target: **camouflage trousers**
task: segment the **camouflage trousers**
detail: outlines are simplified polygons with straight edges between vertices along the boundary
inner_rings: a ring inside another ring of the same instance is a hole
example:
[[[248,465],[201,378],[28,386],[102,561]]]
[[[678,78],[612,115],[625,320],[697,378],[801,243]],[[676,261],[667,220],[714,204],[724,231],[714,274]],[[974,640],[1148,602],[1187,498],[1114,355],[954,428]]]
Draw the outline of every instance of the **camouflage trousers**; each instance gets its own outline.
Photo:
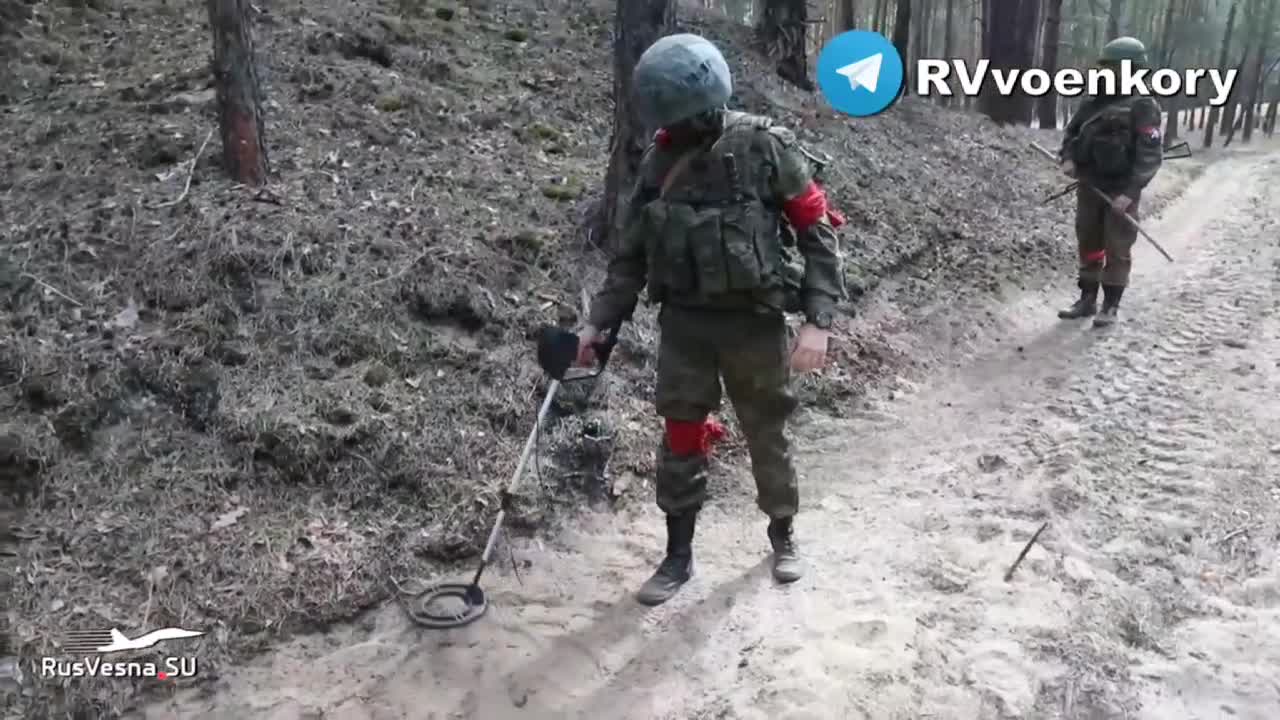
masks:
[[[799,404],[789,389],[789,334],[782,314],[764,315],[747,311],[690,309],[667,305],[661,311],[656,404],[658,415],[670,420],[698,422],[720,409],[722,386],[733,407],[746,440],[757,491],[757,506],[771,518],[787,518],[798,512],[798,485],[784,426]],[[708,457],[702,454],[678,455],[672,451],[665,435],[659,447],[656,483],[658,506],[669,515],[700,508],[707,498]]]
[[[1138,234],[1135,228],[1121,217],[1097,194],[1082,185],[1077,189],[1077,203],[1075,226],[1079,256],[1079,280],[1083,282],[1123,287],[1128,285],[1132,264],[1131,251]],[[1137,220],[1140,197],[1134,197],[1128,213]]]

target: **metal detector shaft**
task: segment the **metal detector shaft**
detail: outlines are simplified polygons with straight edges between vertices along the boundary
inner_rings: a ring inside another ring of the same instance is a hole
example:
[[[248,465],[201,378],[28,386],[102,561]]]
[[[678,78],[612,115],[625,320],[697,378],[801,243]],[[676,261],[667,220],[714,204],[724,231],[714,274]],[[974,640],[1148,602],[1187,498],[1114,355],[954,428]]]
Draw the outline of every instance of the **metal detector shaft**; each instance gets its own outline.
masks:
[[[538,434],[560,386],[560,381],[552,380],[539,410],[535,423],[523,449],[514,472],[510,480],[506,491],[508,495],[512,494],[519,485],[526,464],[535,447]],[[490,533],[472,584],[477,585],[484,570],[488,563],[505,519],[505,508],[500,508]]]
[[[1120,214],[1133,228],[1147,240],[1170,262],[1175,261],[1156,240],[1145,230],[1133,216],[1126,212]],[[1059,161],[1057,155],[1032,140],[1030,144],[1034,149],[1055,162]],[[1082,184],[1110,205],[1114,200],[1109,196],[1090,184]]]

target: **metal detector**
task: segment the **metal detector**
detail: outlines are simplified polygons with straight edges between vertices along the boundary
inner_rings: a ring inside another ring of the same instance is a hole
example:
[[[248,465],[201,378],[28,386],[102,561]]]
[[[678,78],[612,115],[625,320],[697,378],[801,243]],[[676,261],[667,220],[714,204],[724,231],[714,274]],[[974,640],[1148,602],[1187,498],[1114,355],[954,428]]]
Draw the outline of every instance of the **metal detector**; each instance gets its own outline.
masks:
[[[1169,160],[1184,159],[1192,157],[1192,152],[1187,140],[1164,148],[1163,160]],[[1069,184],[1063,190],[1048,197],[1041,204],[1048,204],[1069,194],[1075,191],[1079,185],[1078,181]]]
[[[533,452],[546,417],[561,384],[596,378],[602,373],[617,342],[622,319],[607,331],[604,339],[594,344],[598,364],[594,370],[582,368],[571,374],[579,343],[577,334],[555,326],[543,325],[539,332],[537,354],[539,364],[552,380],[543,399],[533,428],[528,437],[507,488],[502,493],[500,507],[476,571],[470,583],[441,583],[411,595],[406,602],[406,610],[411,620],[421,626],[436,629],[457,628],[471,623],[483,616],[488,608],[488,600],[479,583],[482,575],[488,565],[516,489],[522,477],[526,463]]]

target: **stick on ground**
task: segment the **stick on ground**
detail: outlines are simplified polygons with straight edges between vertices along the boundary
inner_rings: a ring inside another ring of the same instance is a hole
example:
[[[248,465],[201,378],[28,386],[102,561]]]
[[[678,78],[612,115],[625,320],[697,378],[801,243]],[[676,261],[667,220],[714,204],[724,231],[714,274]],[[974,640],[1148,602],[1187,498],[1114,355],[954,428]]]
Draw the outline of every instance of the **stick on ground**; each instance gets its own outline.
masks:
[[[1045,521],[1033,535],[1026,544],[1014,562],[1005,574],[1003,579],[1007,582],[1011,581],[1016,570],[1044,530],[1048,527],[1049,523]]]
[[[201,144],[192,160],[186,179],[184,187],[180,195],[174,200],[152,206],[152,209],[161,209],[178,205],[186,198],[189,192],[196,167],[208,143],[209,143],[214,131],[211,130]]]
[[[60,297],[78,307],[83,307],[83,304],[79,301],[38,277],[29,273],[22,273],[22,277],[29,279],[54,294]]]

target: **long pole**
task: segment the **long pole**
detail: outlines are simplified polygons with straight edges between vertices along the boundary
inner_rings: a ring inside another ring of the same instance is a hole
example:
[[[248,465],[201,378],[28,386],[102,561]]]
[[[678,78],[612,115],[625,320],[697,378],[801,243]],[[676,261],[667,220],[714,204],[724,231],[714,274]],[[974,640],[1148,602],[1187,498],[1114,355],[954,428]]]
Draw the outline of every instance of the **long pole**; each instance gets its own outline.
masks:
[[[1134,229],[1146,239],[1170,262],[1174,262],[1173,258],[1163,248],[1138,222],[1133,216],[1126,212],[1120,214]],[[1033,148],[1052,161],[1058,164],[1059,160],[1058,156],[1032,140],[1030,144]],[[1109,206],[1113,204],[1113,199],[1105,193],[1090,184],[1082,183],[1088,189],[1107,202]]]
[[[560,381],[552,380],[539,411],[534,425],[527,439],[517,465],[508,485],[507,492],[508,496],[514,493],[522,477],[525,466],[535,446],[538,435],[560,385]],[[500,508],[489,536],[478,568],[471,584],[478,585],[481,575],[488,563],[505,519],[505,508]]]

